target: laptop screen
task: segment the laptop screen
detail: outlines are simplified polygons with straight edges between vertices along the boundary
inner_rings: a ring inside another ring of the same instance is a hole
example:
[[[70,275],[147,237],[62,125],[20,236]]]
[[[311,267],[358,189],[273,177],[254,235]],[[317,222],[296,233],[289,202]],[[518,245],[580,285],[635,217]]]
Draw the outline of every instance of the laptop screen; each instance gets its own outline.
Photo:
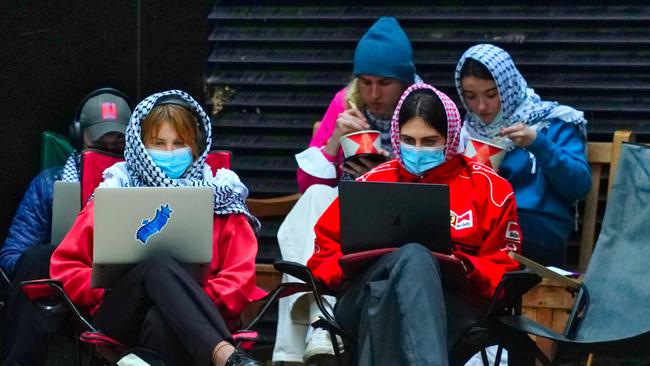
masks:
[[[56,181],[54,185],[54,192],[52,210],[51,245],[58,246],[72,226],[80,210],[80,184],[77,182],[70,182]]]
[[[410,243],[418,243],[433,251],[445,254],[451,253],[449,190],[447,185],[427,184],[341,181],[339,187],[342,253],[347,254],[376,249],[398,247]]]

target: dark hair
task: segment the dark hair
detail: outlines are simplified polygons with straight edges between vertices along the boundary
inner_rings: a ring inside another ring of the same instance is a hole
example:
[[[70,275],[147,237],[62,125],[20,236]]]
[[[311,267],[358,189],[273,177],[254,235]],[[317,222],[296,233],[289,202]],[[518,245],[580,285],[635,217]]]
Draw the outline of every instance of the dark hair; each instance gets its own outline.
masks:
[[[494,81],[492,74],[486,66],[480,62],[476,60],[471,58],[467,58],[464,63],[461,69],[460,74],[460,80],[464,79],[466,77],[474,77],[485,80],[490,80]]]
[[[443,104],[439,97],[430,89],[421,89],[412,92],[407,96],[402,105],[398,118],[399,126],[402,127],[404,123],[416,117],[422,118],[428,126],[432,127],[443,136],[447,136],[447,115]]]

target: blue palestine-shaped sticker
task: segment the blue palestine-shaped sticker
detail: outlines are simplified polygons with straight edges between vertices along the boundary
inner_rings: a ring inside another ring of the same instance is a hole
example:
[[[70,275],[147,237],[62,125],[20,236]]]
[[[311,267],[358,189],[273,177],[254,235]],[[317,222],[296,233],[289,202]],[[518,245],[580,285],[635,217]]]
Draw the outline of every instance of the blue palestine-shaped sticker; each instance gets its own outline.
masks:
[[[146,219],[142,221],[142,226],[137,230],[136,235],[136,239],[144,245],[146,245],[149,238],[159,232],[161,232],[169,220],[172,212],[175,212],[169,207],[169,203],[157,209],[156,212],[155,217],[150,221]]]

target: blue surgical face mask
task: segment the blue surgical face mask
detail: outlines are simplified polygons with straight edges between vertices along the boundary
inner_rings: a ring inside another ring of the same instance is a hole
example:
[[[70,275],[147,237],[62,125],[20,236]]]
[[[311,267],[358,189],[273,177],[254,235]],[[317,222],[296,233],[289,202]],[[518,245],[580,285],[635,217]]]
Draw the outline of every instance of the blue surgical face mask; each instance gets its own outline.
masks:
[[[179,178],[187,169],[193,161],[192,153],[190,146],[169,151],[162,150],[148,149],[149,154],[158,167],[170,178],[175,179]]]
[[[445,161],[445,146],[429,147],[417,147],[410,144],[400,143],[401,159],[404,166],[408,171],[416,175],[420,175],[425,172],[438,166]]]

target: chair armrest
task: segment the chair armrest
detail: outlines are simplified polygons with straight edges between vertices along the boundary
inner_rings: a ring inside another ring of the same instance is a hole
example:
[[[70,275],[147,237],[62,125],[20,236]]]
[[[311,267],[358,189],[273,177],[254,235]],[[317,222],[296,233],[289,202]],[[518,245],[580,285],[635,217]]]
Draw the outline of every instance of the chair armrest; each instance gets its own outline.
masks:
[[[62,289],[62,285],[60,281],[49,279],[38,279],[34,280],[24,281],[19,284],[22,292],[24,293],[29,300],[33,302],[41,298],[50,297],[60,297],[57,287]]]
[[[300,263],[296,262],[281,260],[275,260],[273,264],[274,268],[279,272],[287,274],[300,280],[304,282],[308,283],[313,277],[309,268],[304,265]]]
[[[502,278],[494,293],[486,316],[490,318],[496,311],[510,310],[514,308],[518,305],[522,296],[541,281],[541,277],[531,270],[519,270],[505,273]]]
[[[64,290],[61,281],[50,279],[38,279],[34,280],[24,281],[20,283],[21,290],[23,291],[30,301],[34,302],[43,298],[59,298],[67,308],[75,317],[77,321],[89,331],[94,332],[98,332],[92,325],[81,313]],[[45,310],[49,309],[43,308]]]
[[[511,251],[507,254],[516,261],[525,266],[537,274],[541,277],[547,278],[552,281],[564,286],[568,289],[576,291],[580,289],[581,285],[581,282],[567,277],[559,274],[534,261],[519,254]]]
[[[302,264],[295,262],[280,260],[276,260],[274,263],[274,268],[280,272],[294,277],[304,282],[311,287],[311,291],[313,291],[316,303],[319,309],[328,320],[333,320],[334,318],[324,306],[321,296],[325,295],[336,296],[337,292],[322,283],[313,277],[311,270]]]
[[[276,270],[282,273],[284,273],[296,278],[308,284],[313,283],[317,291],[323,295],[337,296],[338,291],[329,287],[314,277],[310,269],[304,265],[297,262],[286,261],[282,260],[276,260],[273,265]]]

